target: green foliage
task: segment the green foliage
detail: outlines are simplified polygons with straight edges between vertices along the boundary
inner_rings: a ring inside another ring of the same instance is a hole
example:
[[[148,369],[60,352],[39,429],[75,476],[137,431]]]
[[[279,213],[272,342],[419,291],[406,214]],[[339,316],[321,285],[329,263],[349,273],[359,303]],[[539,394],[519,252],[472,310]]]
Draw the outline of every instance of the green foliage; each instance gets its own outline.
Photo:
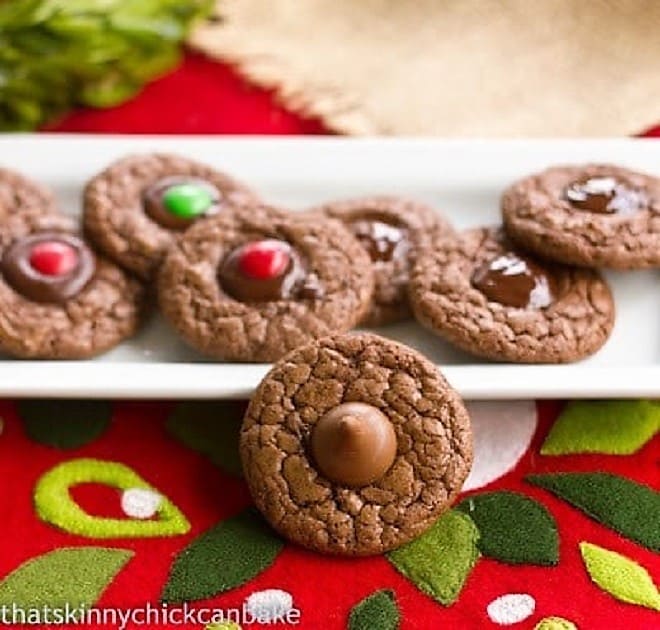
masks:
[[[145,82],[173,67],[179,58],[179,46],[193,21],[209,13],[213,0],[15,0],[11,2],[0,2],[0,130],[24,130],[33,128],[76,105],[106,107],[118,104],[135,94]]]

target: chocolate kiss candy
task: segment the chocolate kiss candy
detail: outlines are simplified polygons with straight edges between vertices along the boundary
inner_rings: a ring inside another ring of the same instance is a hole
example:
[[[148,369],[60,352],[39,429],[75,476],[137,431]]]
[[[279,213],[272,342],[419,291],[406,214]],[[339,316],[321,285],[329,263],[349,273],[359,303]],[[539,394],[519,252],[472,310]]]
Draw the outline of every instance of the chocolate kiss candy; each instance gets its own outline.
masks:
[[[396,456],[397,442],[393,424],[380,410],[373,406],[357,402],[339,404],[330,410],[319,419],[312,430],[310,445],[312,455],[320,472],[330,480],[342,485],[356,487],[366,486],[382,477],[391,466]]]

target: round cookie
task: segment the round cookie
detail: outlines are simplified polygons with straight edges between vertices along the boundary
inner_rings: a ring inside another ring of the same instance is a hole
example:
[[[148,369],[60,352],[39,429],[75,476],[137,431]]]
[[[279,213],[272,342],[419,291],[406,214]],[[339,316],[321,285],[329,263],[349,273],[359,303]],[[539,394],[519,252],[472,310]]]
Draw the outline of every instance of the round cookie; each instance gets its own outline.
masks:
[[[106,351],[134,333],[138,326],[143,305],[143,287],[112,263],[95,255],[79,236],[72,232],[63,230],[53,222],[58,217],[44,216],[39,220],[32,215],[29,235],[25,230],[12,234],[3,229],[0,250],[0,351],[20,358],[75,359],[91,357]]]
[[[404,544],[426,531],[453,502],[470,470],[473,455],[472,436],[468,413],[458,395],[447,383],[437,368],[421,354],[396,342],[368,333],[329,336],[298,348],[279,361],[264,378],[250,402],[241,430],[240,449],[245,477],[257,507],[276,530],[298,544],[325,553],[352,556],[380,554]]]
[[[276,360],[293,348],[325,335],[350,329],[361,319],[369,305],[373,289],[373,275],[367,254],[340,222],[329,219],[299,216],[263,206],[233,211],[228,209],[191,227],[171,248],[161,269],[158,285],[159,301],[164,314],[188,343],[204,354],[225,360],[267,362]]]
[[[518,245],[544,258],[567,264],[625,269],[638,269],[660,266],[660,179],[617,166],[605,164],[589,164],[582,166],[561,166],[550,168],[516,182],[504,192],[501,203],[503,220],[507,232]]]
[[[50,190],[15,171],[0,167],[0,238],[4,235],[19,233],[29,233],[32,222],[41,221],[44,216],[52,217],[53,227],[60,226],[64,227],[73,225],[72,221],[58,214],[55,197]]]
[[[183,231],[198,219],[218,212],[228,205],[255,201],[257,196],[245,186],[229,176],[201,163],[175,155],[163,154],[131,155],[115,162],[88,182],[84,192],[84,230],[99,249],[120,265],[145,279],[152,277],[170,246]]]
[[[496,360],[526,363],[562,363],[581,359],[597,351],[607,340],[614,326],[615,308],[611,292],[604,279],[594,270],[569,267],[549,263],[542,264],[515,249],[498,228],[481,228],[466,231],[454,239],[436,239],[418,257],[413,270],[410,286],[412,307],[418,320],[429,329],[470,353]]]
[[[314,209],[310,212],[320,211],[329,216],[341,220],[355,235],[369,254],[374,268],[375,287],[371,306],[361,325],[375,327],[404,320],[411,316],[407,289],[412,255],[420,245],[422,240],[431,230],[438,229],[450,235],[454,230],[444,218],[430,207],[420,202],[392,196],[374,196],[331,202]]]

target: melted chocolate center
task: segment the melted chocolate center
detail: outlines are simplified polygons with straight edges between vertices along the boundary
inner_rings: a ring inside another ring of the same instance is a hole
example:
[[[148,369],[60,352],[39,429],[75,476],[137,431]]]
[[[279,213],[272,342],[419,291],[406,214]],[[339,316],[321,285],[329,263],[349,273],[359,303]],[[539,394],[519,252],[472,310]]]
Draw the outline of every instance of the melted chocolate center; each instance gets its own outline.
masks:
[[[605,214],[632,214],[645,208],[649,201],[643,192],[630,187],[613,177],[606,176],[604,177],[595,177],[578,180],[568,185],[564,193],[565,198],[576,208],[591,212]]]
[[[283,241],[269,239],[245,244],[233,250],[221,263],[218,275],[223,290],[238,301],[247,302],[263,302],[293,299],[317,299],[323,296],[323,288],[316,274],[308,272],[301,258],[291,245]]]
[[[31,301],[43,303],[62,303],[77,295],[87,284],[94,274],[96,265],[93,253],[81,239],[74,235],[56,232],[42,232],[18,240],[5,250],[0,266],[4,278],[13,289]],[[65,256],[60,261],[52,258],[48,261],[47,256]]]
[[[556,294],[555,278],[538,264],[525,256],[512,252],[508,252],[498,256],[478,267],[474,272],[471,279],[472,285],[483,293],[489,300],[508,306],[519,308],[546,308],[554,301]]]
[[[386,262],[403,257],[407,254],[409,247],[405,230],[394,225],[381,221],[364,218],[353,221],[350,225],[352,231],[367,251],[374,262]]]
[[[215,186],[206,180],[189,176],[174,175],[163,178],[155,182],[145,189],[142,196],[143,206],[148,216],[157,223],[168,229],[179,231],[185,230],[200,217],[214,214],[218,212],[221,199],[221,194]],[[196,187],[208,195],[210,202],[207,208],[195,216],[182,216],[172,211],[165,203],[165,197],[168,190],[181,185],[188,185]]]

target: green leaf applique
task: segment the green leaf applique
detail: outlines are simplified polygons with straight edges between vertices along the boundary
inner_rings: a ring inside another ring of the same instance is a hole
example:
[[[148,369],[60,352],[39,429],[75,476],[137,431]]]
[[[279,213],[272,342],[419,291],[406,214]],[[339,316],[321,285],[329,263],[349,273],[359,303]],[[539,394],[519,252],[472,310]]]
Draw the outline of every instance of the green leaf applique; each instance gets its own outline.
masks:
[[[93,516],[84,511],[72,498],[69,491],[71,487],[83,483],[96,483],[105,484],[126,492],[133,492],[140,490],[155,494],[160,494],[130,468],[121,463],[89,459],[74,459],[62,463],[47,471],[37,482],[34,492],[34,500],[37,513],[41,519],[67,532],[91,538],[131,538],[173,536],[187,533],[190,529],[190,523],[177,507],[168,499],[161,495],[156,511],[157,519],[147,520],[136,518],[117,519]]]
[[[54,400],[36,399],[34,400],[22,400],[17,403],[17,409],[29,437],[34,441],[44,445],[60,449],[74,449],[90,443],[101,436],[109,426],[113,411],[112,403],[108,401],[96,400]]]
[[[350,612],[348,626],[348,630],[395,630],[399,627],[400,617],[399,611],[395,600],[394,593],[390,590],[380,590],[373,593],[359,602]]]
[[[22,610],[41,609],[46,606],[53,608],[64,608],[67,604],[72,608],[94,606],[104,591],[133,555],[133,551],[98,547],[78,547],[76,548],[60,548],[29,560],[17,568],[0,582],[0,606],[15,606]]]
[[[191,542],[175,559],[161,597],[162,601],[172,603],[199,600],[214,596],[245,583],[263,571],[272,564],[283,548],[283,542],[264,522],[253,509],[249,509],[233,517],[222,521]]]
[[[617,475],[602,472],[592,473],[559,473],[530,475],[525,478],[529,483],[546,489],[579,509],[592,518],[622,535],[654,551],[660,551],[660,493],[646,486]]]
[[[166,425],[169,432],[186,446],[205,455],[219,468],[234,476],[242,477],[242,468],[239,455],[239,434],[246,405],[245,401],[185,401],[178,404],[169,416]]]
[[[660,595],[647,570],[636,562],[620,554],[587,542],[580,542],[580,550],[585,566],[593,582],[606,592],[621,601],[646,607],[660,611]]]
[[[551,429],[540,451],[542,455],[560,455],[586,453],[597,453],[621,455],[628,455],[636,452],[648,442],[660,429],[660,406],[649,401],[639,400],[624,400],[620,401],[570,401]]]
[[[482,554],[500,561],[512,564],[556,565],[559,557],[559,538],[555,520],[545,507],[536,501],[522,494],[508,491],[496,491],[470,496],[455,506],[470,517],[479,530],[478,548]]]
[[[470,518],[461,511],[451,510],[441,516],[429,530],[416,539],[387,554],[389,560],[397,570],[409,579],[421,590],[444,605],[449,606],[457,599],[479,555],[478,549],[479,531]]]

